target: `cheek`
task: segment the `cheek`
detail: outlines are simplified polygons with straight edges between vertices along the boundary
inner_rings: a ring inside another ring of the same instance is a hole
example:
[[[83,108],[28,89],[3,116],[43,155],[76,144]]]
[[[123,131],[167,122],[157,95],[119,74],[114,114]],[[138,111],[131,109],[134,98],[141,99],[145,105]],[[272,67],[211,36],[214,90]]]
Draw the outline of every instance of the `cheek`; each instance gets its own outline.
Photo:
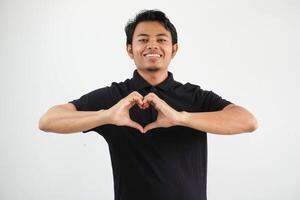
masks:
[[[172,50],[173,50],[172,46],[169,44],[165,44],[167,45],[163,45],[162,48],[166,54],[172,54]]]
[[[165,51],[165,56],[169,58],[173,57],[172,56],[172,49],[168,49],[166,50]]]
[[[142,51],[144,51],[142,50],[146,47],[144,45],[133,43],[132,49],[133,47],[133,52],[138,53]]]
[[[143,51],[141,51],[143,50],[139,48],[135,48],[133,51],[133,55],[136,57],[137,57],[141,56]]]

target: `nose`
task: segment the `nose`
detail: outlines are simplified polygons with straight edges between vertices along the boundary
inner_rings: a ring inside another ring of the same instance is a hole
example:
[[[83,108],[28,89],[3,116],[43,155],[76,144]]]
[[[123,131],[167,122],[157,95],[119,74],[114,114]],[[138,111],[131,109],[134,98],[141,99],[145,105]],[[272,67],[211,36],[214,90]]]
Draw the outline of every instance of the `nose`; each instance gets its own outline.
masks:
[[[147,46],[147,49],[152,49],[150,50],[154,49],[158,49],[157,43],[153,40],[149,41],[149,42]]]

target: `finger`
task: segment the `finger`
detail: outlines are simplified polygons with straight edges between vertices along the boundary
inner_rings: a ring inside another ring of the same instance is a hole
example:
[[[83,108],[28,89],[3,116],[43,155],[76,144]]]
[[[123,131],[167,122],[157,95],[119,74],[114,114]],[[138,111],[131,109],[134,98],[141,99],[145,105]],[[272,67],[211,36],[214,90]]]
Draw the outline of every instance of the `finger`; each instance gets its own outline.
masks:
[[[161,100],[156,94],[151,92],[152,93],[147,94],[144,98],[144,99],[148,99],[154,102]]]
[[[139,92],[135,91],[132,92],[128,95],[126,96],[129,98],[133,96],[136,96],[142,99],[143,99],[143,97]]]
[[[154,93],[151,92],[147,94],[143,99],[143,104],[147,107],[149,107],[152,101],[153,101]]]
[[[138,96],[131,96],[129,100],[130,103],[129,108],[130,108],[136,104],[138,104],[141,108],[141,106],[143,103],[142,99]]]
[[[151,105],[157,110],[158,110],[160,106],[158,105],[160,105],[160,101],[156,98],[152,96],[149,96],[142,101],[149,107]]]
[[[143,98],[143,97],[139,92],[135,91],[134,91],[130,94],[140,97],[142,100]]]
[[[143,101],[143,96],[138,93],[136,93],[138,94],[134,96],[140,105],[142,105],[143,104],[142,99]]]
[[[151,96],[157,98],[159,98],[155,93],[151,92],[149,93],[144,97],[148,97]]]
[[[147,109],[149,107],[149,103],[145,102],[147,101],[142,101],[142,106],[141,104],[142,109]]]
[[[144,97],[136,91],[134,91],[132,95],[135,100],[135,104],[136,103],[139,105],[140,109],[143,103],[143,101],[142,101]]]
[[[149,96],[147,96],[143,99],[143,103],[147,106],[148,106],[154,101],[153,97]]]
[[[156,128],[160,126],[158,125],[157,121],[151,123],[147,125],[145,126],[147,127],[144,127],[143,133],[145,133],[150,130]]]
[[[144,109],[144,104],[142,99],[140,97],[136,103],[138,104],[138,105],[140,109]]]
[[[135,91],[131,92],[128,96],[127,94],[126,98],[130,98],[129,99],[134,96],[136,96],[140,98],[144,98],[143,97],[139,92]]]
[[[130,122],[129,120],[128,126],[132,127],[133,128],[138,129],[142,134],[144,131],[144,130],[142,126],[136,122],[135,122],[131,120]]]

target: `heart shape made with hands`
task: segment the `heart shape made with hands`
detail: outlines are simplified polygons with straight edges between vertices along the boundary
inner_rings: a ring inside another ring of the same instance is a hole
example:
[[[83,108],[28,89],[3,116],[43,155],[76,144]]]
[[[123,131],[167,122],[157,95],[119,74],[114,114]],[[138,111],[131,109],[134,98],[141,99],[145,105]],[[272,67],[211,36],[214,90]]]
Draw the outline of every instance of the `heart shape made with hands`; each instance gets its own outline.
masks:
[[[124,124],[126,125],[137,129],[141,131],[139,132],[146,133],[148,130],[160,127],[169,127],[177,124],[179,116],[179,112],[170,107],[165,101],[159,98],[156,94],[151,92],[149,93],[144,97],[138,93],[137,92],[133,92],[125,98],[129,103],[129,105],[125,106],[129,109],[127,111],[136,104],[138,105],[140,109],[146,109],[151,105],[156,109],[158,113],[156,121],[150,123],[143,127],[138,123],[130,119],[129,115],[128,113],[129,120]]]

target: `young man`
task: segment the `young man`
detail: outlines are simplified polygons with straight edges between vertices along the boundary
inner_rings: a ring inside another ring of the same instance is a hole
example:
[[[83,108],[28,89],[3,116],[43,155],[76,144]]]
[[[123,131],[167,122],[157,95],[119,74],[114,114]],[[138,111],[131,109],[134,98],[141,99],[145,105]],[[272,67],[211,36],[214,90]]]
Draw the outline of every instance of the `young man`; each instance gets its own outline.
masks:
[[[257,127],[256,119],[249,111],[222,98],[213,92],[202,89],[198,86],[190,83],[183,84],[174,80],[172,73],[167,70],[171,60],[176,54],[178,47],[176,29],[163,12],[156,10],[147,10],[139,13],[133,20],[129,21],[125,29],[127,37],[127,53],[134,61],[137,69],[133,73],[133,78],[118,83],[114,82],[109,86],[97,89],[66,104],[54,106],[48,110],[40,120],[39,127],[43,132],[70,133],[95,131],[104,137],[108,144],[111,158],[114,180],[115,200],[206,200],[207,162],[207,132],[217,134],[235,134],[254,131]]]

